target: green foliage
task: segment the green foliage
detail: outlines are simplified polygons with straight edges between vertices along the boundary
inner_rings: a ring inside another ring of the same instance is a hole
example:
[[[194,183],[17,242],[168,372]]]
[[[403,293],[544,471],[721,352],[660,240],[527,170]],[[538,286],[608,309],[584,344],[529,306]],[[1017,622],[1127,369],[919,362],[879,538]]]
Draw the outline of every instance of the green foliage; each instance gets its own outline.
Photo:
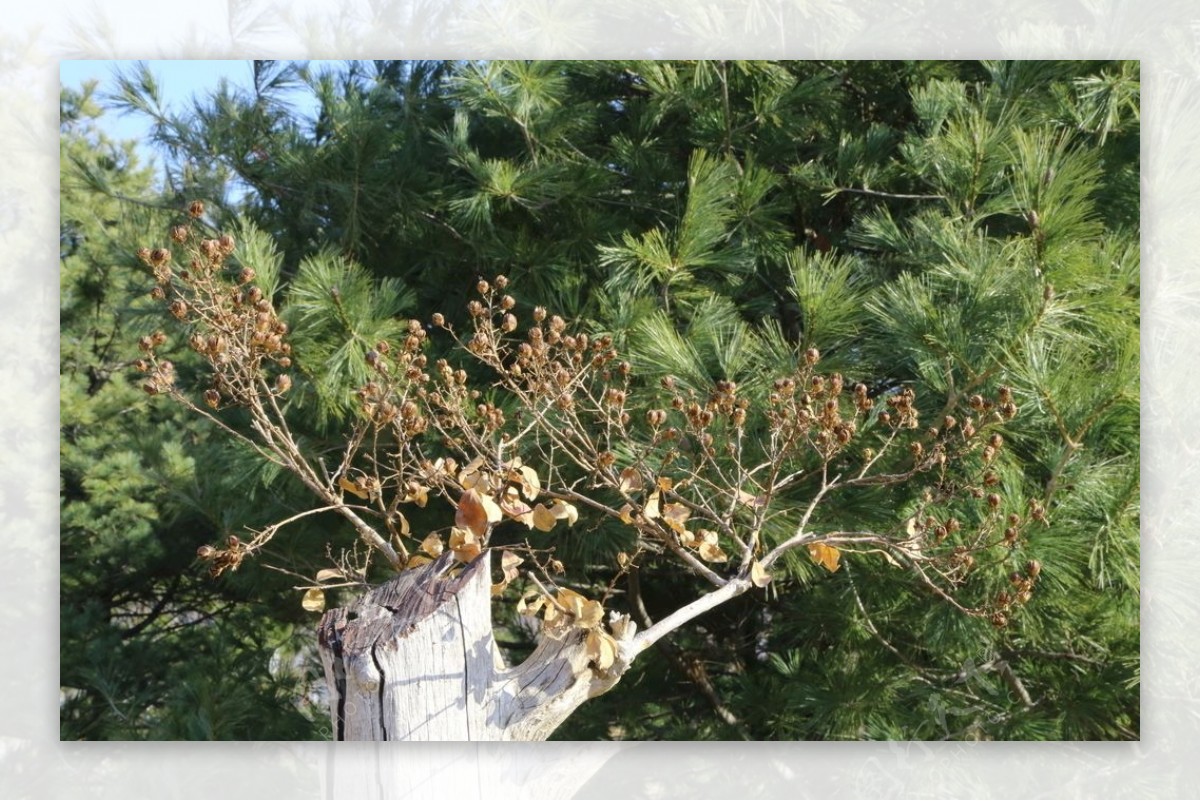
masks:
[[[668,377],[704,398],[717,380],[734,380],[758,400],[814,346],[826,367],[879,393],[911,386],[927,426],[1009,386],[1019,413],[999,426],[1006,444],[989,468],[1024,533],[1002,559],[975,566],[963,603],[993,601],[1033,559],[1041,566],[1033,594],[997,626],[925,593],[877,553],[847,551],[833,574],[799,551],[781,561],[771,586],[707,614],[672,636],[672,647],[704,672],[686,671],[666,651],[641,661],[611,694],[587,703],[558,733],[561,738],[1128,739],[1138,738],[1138,263],[1139,85],[1135,62],[358,62],[317,75],[299,65],[255,61],[252,92],[223,87],[182,114],[168,114],[147,72],[131,72],[113,104],[153,118],[169,193],[212,200],[222,227],[237,219],[240,256],[284,310],[303,377],[289,403],[313,449],[329,448],[367,374],[363,355],[438,311],[457,328],[476,278],[507,274],[522,318],[537,304],[615,338],[645,388]],[[205,676],[244,677],[249,691],[192,677],[185,689],[134,688],[126,676],[141,663],[115,646],[109,576],[194,586],[190,555],[202,537],[286,517],[303,508],[303,493],[232,448],[195,448],[209,433],[147,401],[118,365],[137,357],[130,347],[152,325],[140,312],[144,280],[130,256],[137,231],[161,230],[170,217],[111,197],[155,197],[130,148],[85,149],[71,121],[64,140],[63,327],[64,598],[72,601],[68,643],[102,630],[83,657],[64,650],[64,682],[127,709],[156,707],[160,736],[262,736],[269,715],[289,737],[303,728],[285,704],[289,685],[263,670],[261,656],[298,624],[298,599],[286,589],[251,615],[238,593],[276,586],[255,566],[190,597],[210,615],[226,592],[235,612],[220,613],[222,636],[186,629],[214,648]],[[870,487],[829,500],[813,523],[820,530],[898,530],[926,503],[914,487]],[[616,577],[598,563],[631,546],[628,533],[604,524],[549,540],[565,563],[585,566],[570,586],[601,593]],[[706,587],[653,558],[640,568],[646,612],[657,620]],[[136,736],[89,696],[68,706],[71,736]],[[317,566],[324,534],[300,524],[284,555]],[[788,514],[767,526],[768,540],[788,538],[812,488],[801,481]],[[313,125],[289,112],[288,91],[309,91],[320,107]],[[88,97],[65,103],[67,122],[96,113]],[[721,720],[699,687],[706,684],[738,721]],[[966,502],[946,511],[973,525],[986,515]],[[178,655],[198,646],[188,637],[163,634]],[[880,444],[879,403],[863,436]],[[1046,523],[1031,517],[1028,497],[1045,503]],[[165,531],[197,531],[182,548]],[[237,714],[257,698],[263,714]]]
[[[110,142],[94,125],[101,112],[90,91],[63,93],[61,262],[60,551],[60,732],[62,739],[305,739],[317,736],[313,723],[321,714],[301,700],[311,673],[297,677],[270,670],[272,655],[300,651],[304,643],[291,636],[300,615],[267,614],[247,600],[253,588],[209,581],[194,560],[200,543],[258,522],[249,512],[243,489],[255,482],[224,488],[223,501],[213,497],[214,479],[228,477],[213,469],[228,448],[205,440],[212,434],[181,411],[150,402],[130,364],[138,357],[137,338],[154,330],[161,321],[146,314],[149,277],[131,257],[148,229],[160,231],[171,218],[146,169],[139,167],[131,144]],[[181,371],[188,369],[187,352],[172,349]]]

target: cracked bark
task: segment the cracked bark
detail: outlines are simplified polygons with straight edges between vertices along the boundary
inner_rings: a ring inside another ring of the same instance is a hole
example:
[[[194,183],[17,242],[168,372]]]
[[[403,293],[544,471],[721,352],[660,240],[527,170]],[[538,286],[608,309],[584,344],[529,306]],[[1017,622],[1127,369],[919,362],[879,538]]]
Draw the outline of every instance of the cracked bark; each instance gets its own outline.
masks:
[[[326,611],[319,628],[318,643],[330,693],[330,710],[335,736],[341,740],[470,741],[507,740],[543,740],[583,702],[608,690],[619,680],[624,664],[605,674],[592,667],[582,645],[583,633],[577,629],[558,636],[545,632],[532,654],[518,666],[506,667],[492,635],[489,560],[486,555],[455,573],[452,554],[447,553],[432,563],[406,572],[367,593],[348,607]]]

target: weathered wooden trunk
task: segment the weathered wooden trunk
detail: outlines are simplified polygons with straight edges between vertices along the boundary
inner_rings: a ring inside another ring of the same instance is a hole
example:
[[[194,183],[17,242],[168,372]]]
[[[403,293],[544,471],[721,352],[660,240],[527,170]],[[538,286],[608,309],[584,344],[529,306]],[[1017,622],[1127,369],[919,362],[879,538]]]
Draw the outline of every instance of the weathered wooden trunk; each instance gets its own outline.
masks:
[[[544,632],[536,649],[520,666],[507,667],[494,640],[491,623],[489,558],[487,553],[459,570],[449,551],[430,564],[406,572],[365,594],[349,607],[327,611],[320,622],[318,643],[329,689],[333,730],[337,740],[482,741],[509,740],[543,740],[585,700],[607,691],[619,678],[619,671],[601,672],[592,666],[582,644],[583,633],[576,629],[559,635]]]

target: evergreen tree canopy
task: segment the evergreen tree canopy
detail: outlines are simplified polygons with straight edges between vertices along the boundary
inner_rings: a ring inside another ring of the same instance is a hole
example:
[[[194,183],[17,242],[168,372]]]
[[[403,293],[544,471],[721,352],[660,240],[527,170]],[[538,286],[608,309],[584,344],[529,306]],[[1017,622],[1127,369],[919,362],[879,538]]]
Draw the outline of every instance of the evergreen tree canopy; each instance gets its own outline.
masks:
[[[840,384],[800,387],[858,410],[836,457],[790,463],[770,517],[756,517],[752,492],[744,514],[761,526],[761,557],[805,526],[830,538],[771,558],[771,582],[713,609],[660,641],[610,693],[587,703],[557,731],[560,738],[703,739],[1137,739],[1139,730],[1138,413],[1138,65],[1129,62],[357,62],[316,74],[298,63],[254,62],[251,91],[224,86],[181,115],[168,114],[148,71],[130,70],[110,104],[150,116],[167,163],[160,192],[125,147],[95,139],[93,98],[64,93],[63,322],[64,737],[320,736],[321,712],[287,704],[299,681],[270,666],[270,653],[312,623],[294,586],[335,565],[343,579],[364,562],[354,520],[304,514],[321,503],[247,443],[257,421],[251,409],[221,412],[225,433],[139,389],[138,341],[167,326],[148,294],[155,281],[132,253],[187,220],[187,200],[207,201],[190,225],[232,235],[228,264],[273,304],[291,350],[271,356],[296,447],[333,472],[388,343],[414,340],[430,371],[479,325],[479,297],[527,323],[545,309],[628,359],[631,421],[590,430],[609,445],[618,468],[656,437],[658,407],[684,415],[692,398],[745,398],[750,414],[724,428],[682,427],[678,458],[718,475],[772,454],[773,417],[788,375]],[[702,570],[682,571],[674,554],[648,546],[633,528],[580,508],[579,525],[546,534],[498,525],[493,546],[522,547],[568,570],[557,582],[647,625],[711,589]],[[195,547],[263,531],[293,520],[252,559],[208,582]],[[501,391],[507,362],[452,363],[513,431],[523,426],[520,397]],[[204,347],[189,349],[182,328],[154,346],[178,386],[204,386]],[[923,582],[860,532],[907,538],[909,553],[944,552],[959,560]],[[526,586],[516,580],[496,604],[503,644],[520,656],[533,645],[515,606]],[[401,499],[413,541],[448,527],[452,507]],[[980,428],[980,446],[954,451],[945,472],[916,466]],[[903,454],[889,443],[911,405],[922,413]],[[853,482],[818,504],[835,471],[889,480]],[[317,99],[317,115],[305,120],[288,105],[299,91]],[[231,685],[246,721],[219,720]],[[204,693],[216,722],[190,711]],[[511,307],[497,295],[498,274],[511,285]],[[347,492],[374,497],[346,471]],[[213,664],[181,662],[208,648]],[[710,549],[695,561],[724,570]],[[558,483],[589,479],[567,469]],[[376,558],[369,579],[389,573]]]

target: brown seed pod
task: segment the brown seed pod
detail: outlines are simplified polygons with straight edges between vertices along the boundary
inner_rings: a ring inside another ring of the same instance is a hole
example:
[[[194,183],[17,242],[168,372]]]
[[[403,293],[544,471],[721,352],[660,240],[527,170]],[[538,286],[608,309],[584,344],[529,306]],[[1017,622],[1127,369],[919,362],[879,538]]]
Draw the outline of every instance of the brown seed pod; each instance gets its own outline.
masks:
[[[502,274],[495,276],[494,281],[495,284],[498,289],[503,290],[507,288],[509,281],[505,275]]]
[[[213,558],[217,553],[217,549],[210,545],[205,544],[200,546],[197,550],[197,556],[202,559],[207,560]]]
[[[476,290],[479,294],[483,295],[487,294],[490,289],[490,285],[486,280],[480,279],[476,285]]]
[[[1037,578],[1041,572],[1042,566],[1040,562],[1036,560],[1031,560],[1026,563],[1026,571],[1031,578]]]
[[[817,364],[820,359],[820,353],[818,349],[814,347],[806,349],[805,356],[805,361],[810,366]]]
[[[435,312],[432,316],[431,320],[433,325],[436,327],[441,328],[445,326],[445,319],[443,314],[439,312]]]
[[[195,218],[201,217],[204,213],[205,207],[203,202],[199,200],[194,200],[190,202],[187,210],[190,217]]]
[[[220,395],[218,391],[210,388],[204,392],[204,400],[208,406],[215,409],[220,405]]]
[[[991,493],[987,495],[987,503],[991,509],[997,509],[1000,505],[1002,500],[1000,495],[995,493]]]

